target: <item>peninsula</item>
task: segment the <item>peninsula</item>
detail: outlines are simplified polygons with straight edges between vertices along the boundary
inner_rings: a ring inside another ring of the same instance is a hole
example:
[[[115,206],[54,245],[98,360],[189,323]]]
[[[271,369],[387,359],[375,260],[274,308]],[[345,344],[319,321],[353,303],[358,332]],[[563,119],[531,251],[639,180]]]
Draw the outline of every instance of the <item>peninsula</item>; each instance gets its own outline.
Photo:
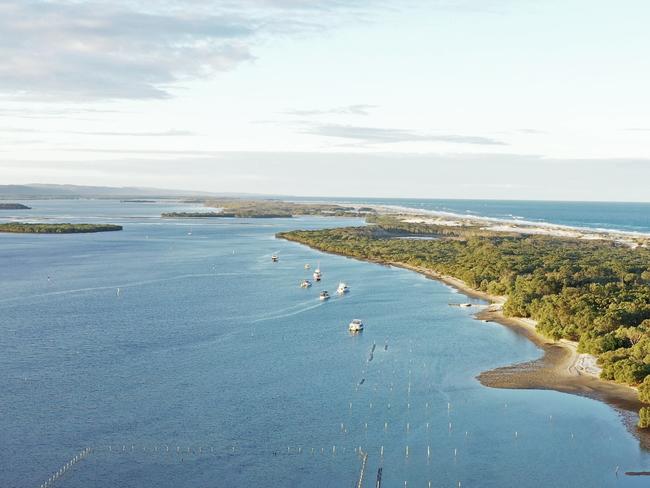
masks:
[[[407,268],[444,282],[466,293],[490,301],[492,305],[478,315],[479,319],[502,323],[526,335],[545,351],[544,357],[532,363],[510,366],[481,374],[478,379],[485,385],[494,387],[552,389],[597,398],[628,412],[640,413],[639,427],[648,427],[650,395],[650,252],[646,236],[599,235],[586,239],[578,235],[558,235],[552,230],[544,232],[474,220],[456,221],[406,214],[393,213],[368,217],[368,226],[278,233],[277,237],[301,243],[320,250],[379,263]]]
[[[113,231],[121,231],[123,226],[108,224],[82,224],[60,223],[45,224],[41,223],[26,223],[17,222],[13,223],[4,223],[0,224],[0,232],[11,233],[38,233],[57,234],[80,233],[91,233]]]

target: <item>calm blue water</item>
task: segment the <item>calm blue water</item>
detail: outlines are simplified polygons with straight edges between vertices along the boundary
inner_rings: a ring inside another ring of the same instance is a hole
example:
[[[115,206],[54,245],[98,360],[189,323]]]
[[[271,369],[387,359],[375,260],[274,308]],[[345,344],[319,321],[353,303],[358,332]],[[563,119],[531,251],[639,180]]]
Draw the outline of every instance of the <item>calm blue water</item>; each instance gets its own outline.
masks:
[[[509,220],[521,220],[600,229],[611,229],[636,232],[650,233],[650,203],[594,202],[519,201],[509,200],[470,200],[438,199],[328,199],[326,200],[383,205],[393,205],[431,211],[447,212],[462,215],[470,215]]]
[[[535,346],[500,325],[472,320],[472,311],[446,305],[463,299],[449,288],[411,272],[327,255],[273,237],[280,230],[357,224],[361,221],[308,218],[262,220],[236,219],[186,222],[158,219],[160,211],[189,208],[176,204],[126,204],[98,201],[32,202],[31,217],[42,215],[51,220],[116,222],[126,226],[123,232],[70,235],[0,235],[0,487],[38,487],[84,447],[92,448],[91,454],[64,474],[55,487],[247,487],[252,486],[353,487],[361,462],[354,449],[360,447],[369,454],[365,486],[373,486],[378,467],[382,466],[385,487],[442,487],[504,487],[647,486],[647,479],[615,476],[615,469],[650,469],[650,460],[610,407],[588,399],[547,391],[512,391],[483,388],[474,378],[482,370],[540,356]],[[323,284],[307,290],[298,288],[307,261],[324,269]],[[352,293],[322,304],[316,297],[323,287],[333,293],[339,280],[347,280]],[[347,333],[347,322],[358,317],[366,322],[366,330],[356,338]],[[270,263],[273,252],[279,252],[280,263]],[[373,361],[367,360],[375,342]]]

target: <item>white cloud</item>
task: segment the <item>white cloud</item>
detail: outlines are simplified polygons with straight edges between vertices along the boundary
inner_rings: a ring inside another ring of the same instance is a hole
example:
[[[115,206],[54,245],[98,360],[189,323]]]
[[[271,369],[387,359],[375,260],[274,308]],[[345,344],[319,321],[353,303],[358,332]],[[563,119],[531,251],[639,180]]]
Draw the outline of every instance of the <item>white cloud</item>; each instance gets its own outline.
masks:
[[[242,63],[255,59],[251,49],[267,35],[280,36],[329,28],[345,15],[357,18],[368,5],[382,3],[370,0],[351,6],[342,1],[264,0],[223,1],[175,0],[160,2],[101,0],[74,2],[63,0],[0,0],[0,93],[61,100],[134,99],[158,99],[170,97],[174,86],[185,80],[210,77],[219,72],[230,70]]]
[[[295,109],[284,112],[285,114],[302,116],[321,115],[369,115],[371,110],[377,107],[376,105],[368,104],[354,104],[345,106],[326,109]]]
[[[314,124],[301,130],[302,133],[346,139],[352,139],[362,144],[394,143],[405,142],[416,142],[420,141],[431,142],[442,142],[460,144],[489,145],[507,145],[506,143],[492,138],[470,135],[448,134],[423,134],[408,130],[402,129],[387,128],[365,127],[331,124]]]
[[[194,16],[183,14],[161,14],[144,12],[102,4],[16,0],[0,2],[0,60],[0,92],[61,99],[134,98],[165,98],[170,96],[169,87],[181,79],[205,76],[231,68],[244,61],[252,59],[248,42],[256,33],[257,23],[249,19],[245,21],[231,15]]]

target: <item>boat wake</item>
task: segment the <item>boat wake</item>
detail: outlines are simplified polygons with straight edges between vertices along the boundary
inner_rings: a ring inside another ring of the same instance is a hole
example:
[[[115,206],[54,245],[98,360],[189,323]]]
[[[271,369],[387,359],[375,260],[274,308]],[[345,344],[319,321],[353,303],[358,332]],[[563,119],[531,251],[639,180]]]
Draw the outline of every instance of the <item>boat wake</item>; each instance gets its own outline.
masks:
[[[251,323],[256,323],[288,317],[300,314],[305,312],[316,308],[322,306],[323,302],[313,304],[313,301],[310,301],[311,305],[306,307],[301,308],[293,311],[281,314],[275,312],[270,315],[265,316],[251,321]]]

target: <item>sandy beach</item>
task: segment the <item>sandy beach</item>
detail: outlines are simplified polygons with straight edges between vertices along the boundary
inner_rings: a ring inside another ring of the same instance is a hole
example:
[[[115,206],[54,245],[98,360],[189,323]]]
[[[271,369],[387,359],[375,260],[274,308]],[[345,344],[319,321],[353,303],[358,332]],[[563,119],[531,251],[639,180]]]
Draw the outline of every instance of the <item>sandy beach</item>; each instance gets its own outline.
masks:
[[[449,285],[468,297],[483,299],[491,304],[487,307],[482,307],[475,315],[476,320],[495,322],[505,326],[527,338],[543,351],[543,355],[537,360],[505,366],[483,372],[477,376],[477,380],[483,385],[491,388],[552,390],[582,396],[606,403],[615,409],[630,432],[638,438],[643,449],[650,450],[650,429],[637,429],[638,412],[644,405],[638,398],[638,392],[635,388],[599,378],[600,369],[596,364],[595,356],[577,353],[577,343],[565,340],[554,341],[541,335],[536,329],[536,321],[526,318],[504,316],[502,308],[508,297],[492,295],[472,288],[461,280],[451,276],[442,274],[430,269],[399,262],[385,261],[368,259],[367,261],[410,270]],[[329,252],[349,257],[344,254],[333,252]]]
[[[460,215],[446,212],[385,205],[368,205],[378,213],[395,216],[406,222],[410,223],[451,227],[478,226],[483,230],[513,234],[541,235],[590,241],[597,240],[607,240],[632,248],[648,246],[650,235],[643,233],[621,231],[613,229],[598,229],[575,227],[544,222],[531,222],[523,220],[512,220],[483,217],[475,215]]]
[[[599,371],[593,356],[577,353],[577,343],[565,340],[554,341],[541,335],[535,328],[535,321],[526,318],[506,317],[502,310],[506,298],[502,296],[495,296],[473,289],[461,280],[434,272],[428,269],[396,262],[391,262],[386,264],[414,271],[451,286],[467,296],[485,300],[492,303],[475,314],[476,320],[495,322],[507,327],[527,338],[543,351],[543,356],[532,361],[501,367],[481,373],[477,378],[484,386],[495,388],[553,390],[586,397],[607,403],[619,413],[629,431],[639,438],[642,447],[650,451],[650,431],[637,429],[638,411],[644,404],[640,402],[635,388],[600,379],[598,375]]]

